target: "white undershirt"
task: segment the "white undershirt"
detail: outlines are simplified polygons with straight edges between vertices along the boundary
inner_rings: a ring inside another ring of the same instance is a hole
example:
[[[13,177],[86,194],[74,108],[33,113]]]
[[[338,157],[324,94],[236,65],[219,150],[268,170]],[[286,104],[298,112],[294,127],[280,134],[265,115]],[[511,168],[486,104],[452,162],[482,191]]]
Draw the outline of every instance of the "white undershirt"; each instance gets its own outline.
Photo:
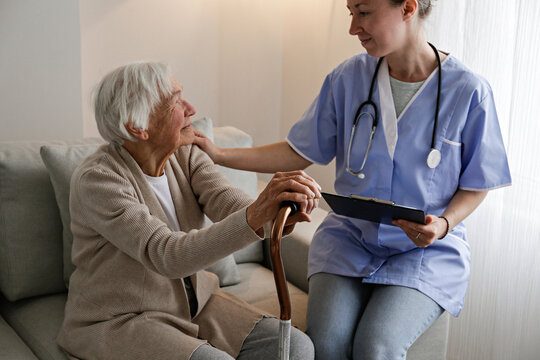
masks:
[[[152,188],[162,207],[172,228],[173,231],[180,231],[180,227],[177,219],[174,205],[168,184],[168,180],[165,173],[162,176],[154,177],[144,174],[147,181]],[[189,276],[183,279],[188,298],[190,313],[192,318],[197,314],[198,304],[194,288]]]
[[[164,172],[163,176],[154,177],[144,174],[147,181],[152,188],[162,207],[168,219],[173,231],[180,231],[180,227],[177,219],[175,209],[170,190],[168,184],[168,180]]]

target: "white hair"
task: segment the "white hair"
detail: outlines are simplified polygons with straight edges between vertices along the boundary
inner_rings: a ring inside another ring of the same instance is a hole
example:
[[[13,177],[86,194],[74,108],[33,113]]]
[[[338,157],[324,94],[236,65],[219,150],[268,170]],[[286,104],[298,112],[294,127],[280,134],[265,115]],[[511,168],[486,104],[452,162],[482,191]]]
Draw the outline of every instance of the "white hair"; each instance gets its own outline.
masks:
[[[138,62],[119,67],[108,74],[100,81],[96,91],[94,103],[95,117],[100,135],[106,140],[112,143],[123,144],[124,140],[137,141],[127,130],[124,125],[130,120],[135,128],[147,129],[151,113],[162,100],[171,96],[173,87],[170,68],[166,63]]]

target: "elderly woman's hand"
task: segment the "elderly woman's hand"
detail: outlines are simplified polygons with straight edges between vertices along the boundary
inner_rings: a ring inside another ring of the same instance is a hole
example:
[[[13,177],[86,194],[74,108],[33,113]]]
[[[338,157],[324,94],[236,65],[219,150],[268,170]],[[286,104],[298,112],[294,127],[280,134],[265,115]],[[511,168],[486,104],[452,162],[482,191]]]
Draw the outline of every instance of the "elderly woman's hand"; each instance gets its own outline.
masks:
[[[299,211],[294,215],[288,218],[284,232],[286,234],[291,232],[295,223],[303,221],[311,221],[310,214],[313,209],[318,206],[318,200],[320,197],[320,186],[309,176],[303,170],[296,171],[276,173],[272,179],[256,200],[247,208],[246,214],[248,223],[253,230],[259,233],[265,223],[274,220],[283,201],[292,201],[300,205]]]
[[[427,247],[446,233],[447,227],[447,222],[443,219],[434,215],[426,215],[426,224],[424,225],[408,221],[401,219],[392,221],[394,225],[399,226],[417,247]]]

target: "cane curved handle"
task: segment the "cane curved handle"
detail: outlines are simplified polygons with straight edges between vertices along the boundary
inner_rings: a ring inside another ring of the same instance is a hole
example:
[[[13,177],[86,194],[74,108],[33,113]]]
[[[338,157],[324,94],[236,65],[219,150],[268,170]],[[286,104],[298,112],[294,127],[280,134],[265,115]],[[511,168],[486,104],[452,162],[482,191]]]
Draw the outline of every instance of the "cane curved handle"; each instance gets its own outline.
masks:
[[[280,320],[291,320],[291,302],[281,255],[281,239],[286,220],[290,214],[294,213],[298,210],[296,202],[285,202],[280,205],[282,206],[274,222],[272,229],[270,241],[270,258],[280,306]]]

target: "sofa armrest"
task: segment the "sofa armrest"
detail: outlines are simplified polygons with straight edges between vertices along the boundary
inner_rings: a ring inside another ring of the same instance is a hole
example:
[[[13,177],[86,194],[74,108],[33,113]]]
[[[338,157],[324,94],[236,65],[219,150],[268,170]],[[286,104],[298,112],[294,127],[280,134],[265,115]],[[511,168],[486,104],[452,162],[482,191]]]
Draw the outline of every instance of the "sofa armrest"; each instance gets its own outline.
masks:
[[[13,328],[10,327],[4,319],[0,316],[0,360],[26,359],[30,360],[37,359],[32,352],[23,341],[16,333]]]

